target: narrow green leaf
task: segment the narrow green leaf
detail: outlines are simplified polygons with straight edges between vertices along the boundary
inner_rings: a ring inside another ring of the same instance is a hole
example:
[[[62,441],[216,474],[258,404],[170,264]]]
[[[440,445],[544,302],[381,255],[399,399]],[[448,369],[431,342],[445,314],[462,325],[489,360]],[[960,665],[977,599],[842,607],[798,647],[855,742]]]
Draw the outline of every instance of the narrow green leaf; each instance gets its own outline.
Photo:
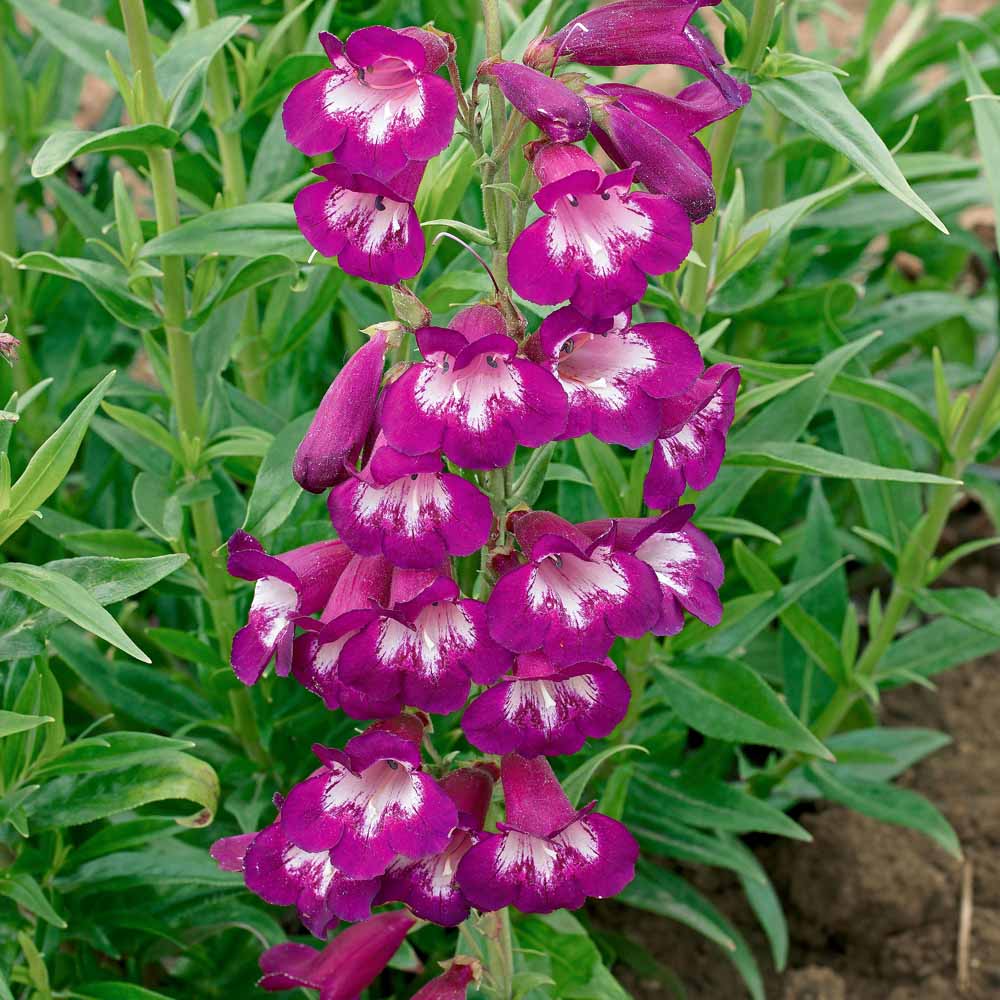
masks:
[[[140,472],[133,481],[132,494],[133,504],[138,515],[148,528],[161,538],[169,542],[180,540],[182,530],[182,510],[176,495],[171,493],[167,484],[163,479],[147,472]]]
[[[100,133],[73,129],[57,132],[49,136],[35,155],[31,165],[32,177],[41,178],[53,174],[75,158],[89,153],[108,152],[126,149],[133,150],[144,150],[157,147],[171,148],[179,142],[180,134],[172,129],[153,124],[117,127]]]
[[[913,595],[915,602],[925,613],[933,615],[944,615],[991,635],[1000,636],[1000,599],[993,598],[979,588],[948,588],[950,589],[918,590]]]
[[[277,434],[262,461],[247,506],[243,530],[258,536],[266,535],[280,527],[291,513],[303,491],[290,474],[293,455],[314,416],[311,411],[295,419]]]
[[[140,411],[118,406],[104,402],[101,407],[114,421],[129,429],[165,452],[181,465],[183,456],[177,439],[169,430],[153,417]]]
[[[55,721],[53,717],[21,714],[8,711],[0,710],[0,738],[31,730],[39,726],[51,723]]]
[[[207,26],[175,36],[164,54],[156,61],[155,74],[161,90],[168,103],[174,101],[182,84],[190,81],[190,74],[198,68],[203,72],[211,58],[251,19],[247,16],[229,16],[215,19]]]
[[[995,218],[1000,218],[1000,104],[993,100],[971,100],[970,102],[978,145],[992,198]],[[959,43],[959,61],[969,97],[994,96],[988,87],[979,70],[970,57],[964,45]],[[1000,237],[995,233],[995,237],[1000,248]]]
[[[618,744],[605,748],[591,757],[569,774],[562,782],[563,789],[573,805],[577,806],[589,781],[600,766],[607,760],[623,751],[637,750],[643,753],[649,752],[646,748],[633,744]]]
[[[66,928],[67,924],[54,908],[34,878],[24,873],[0,877],[0,894],[9,898],[52,925],[61,929]]]
[[[697,518],[697,524],[700,529],[709,533],[727,534],[758,538],[775,545],[781,545],[782,541],[778,536],[762,526],[741,518],[720,516],[707,516]]]
[[[590,435],[575,439],[574,444],[585,473],[590,481],[606,513],[611,517],[622,517],[628,514],[624,503],[628,490],[628,481],[621,462],[610,446]]]

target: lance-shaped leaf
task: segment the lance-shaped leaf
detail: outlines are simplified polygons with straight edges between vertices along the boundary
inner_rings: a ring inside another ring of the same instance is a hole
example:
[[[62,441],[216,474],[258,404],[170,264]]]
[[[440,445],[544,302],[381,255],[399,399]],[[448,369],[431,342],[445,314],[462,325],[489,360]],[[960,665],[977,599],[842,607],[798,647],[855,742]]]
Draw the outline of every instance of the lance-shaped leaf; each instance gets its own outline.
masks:
[[[115,151],[124,149],[144,150],[156,147],[173,148],[181,138],[178,132],[160,125],[144,124],[143,125],[118,127],[100,133],[75,129],[57,132],[49,136],[35,155],[31,168],[32,175],[37,178],[51,175],[76,157],[90,153]]]

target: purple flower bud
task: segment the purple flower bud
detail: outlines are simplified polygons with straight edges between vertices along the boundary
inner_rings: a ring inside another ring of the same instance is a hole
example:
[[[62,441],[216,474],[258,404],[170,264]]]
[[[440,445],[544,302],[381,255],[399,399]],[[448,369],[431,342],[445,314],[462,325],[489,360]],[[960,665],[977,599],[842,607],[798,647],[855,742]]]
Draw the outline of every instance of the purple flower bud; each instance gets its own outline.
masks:
[[[0,357],[7,361],[9,365],[13,366],[18,359],[18,349],[21,343],[18,339],[4,330],[0,328]]]
[[[306,434],[296,452],[293,467],[293,474],[297,482],[308,491],[318,493],[349,478],[348,466],[356,462],[372,427],[387,347],[387,335],[379,331],[348,360],[329,387]]]
[[[232,576],[257,582],[247,623],[233,638],[231,661],[236,675],[244,684],[251,685],[257,682],[271,659],[276,655],[276,671],[281,676],[286,676],[291,668],[292,640],[296,618],[313,614],[323,606],[351,558],[349,550],[338,540],[313,543],[277,556],[269,556],[256,538],[239,530],[228,541],[228,571]]]
[[[458,956],[447,964],[445,972],[431,980],[414,995],[412,1000],[466,1000],[469,985],[480,980],[481,970],[479,962],[474,957]]]
[[[355,1000],[385,968],[416,921],[406,911],[393,911],[379,914],[346,929],[321,951],[302,944],[284,943],[268,949],[260,958],[260,965],[264,974],[258,985],[269,992],[303,987],[320,990],[320,1000]]]
[[[449,83],[433,74],[447,58],[448,46],[442,38],[419,29],[396,31],[379,25],[356,30],[343,45],[337,37],[324,32],[320,36],[332,67],[301,82],[290,93],[283,107],[283,120],[288,141],[308,156],[334,152],[337,162],[348,171],[360,173],[386,182],[411,162],[424,163],[449,146],[457,113],[456,95]]]
[[[495,61],[483,63],[479,69],[479,77],[494,80],[503,94],[513,106],[554,141],[577,142],[585,138],[590,127],[591,116],[589,107],[584,99],[560,81],[540,71],[516,62]]]
[[[614,895],[632,880],[639,846],[621,823],[591,811],[592,806],[574,811],[545,757],[528,760],[513,753],[502,758],[502,775],[507,817],[496,834],[487,834],[466,853],[458,867],[457,880],[466,898],[479,910],[492,911],[511,904],[528,913],[580,908],[588,897],[603,898]]]

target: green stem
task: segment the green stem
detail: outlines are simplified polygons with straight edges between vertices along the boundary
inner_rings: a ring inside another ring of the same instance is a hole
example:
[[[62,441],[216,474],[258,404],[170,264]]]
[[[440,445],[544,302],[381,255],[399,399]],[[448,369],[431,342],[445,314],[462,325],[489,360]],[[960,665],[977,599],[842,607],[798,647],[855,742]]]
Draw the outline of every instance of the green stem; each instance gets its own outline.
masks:
[[[488,914],[485,934],[487,943],[486,952],[487,965],[492,982],[491,994],[495,1000],[510,1000],[513,996],[513,983],[514,973],[512,936],[509,909],[505,907],[501,910]]]
[[[492,131],[493,161],[494,180],[506,182],[510,180],[509,155],[503,155],[503,143],[507,125],[504,98],[497,84],[490,82],[490,108]],[[493,269],[498,282],[503,287],[507,281],[507,253],[510,247],[513,218],[510,199],[498,195],[494,200],[494,217],[496,246],[493,257]],[[481,0],[484,19],[485,49],[487,59],[500,58],[502,51],[502,28],[498,0]]]
[[[198,452],[203,433],[201,416],[196,397],[195,368],[191,339],[182,327],[186,317],[186,283],[183,257],[166,256],[161,259],[164,324],[171,375],[171,389],[189,480],[194,480]],[[192,522],[207,599],[220,652],[228,659],[228,644],[236,629],[235,609],[230,597],[228,576],[218,552],[222,544],[221,531],[212,499],[204,499],[191,504]],[[143,3],[139,0],[120,0],[133,67],[138,76],[147,120],[162,120],[164,102],[155,78],[151,42]],[[162,234],[179,226],[179,210],[173,161],[168,150],[156,148],[147,152],[158,233]],[[237,734],[249,756],[260,763],[267,760],[259,740],[248,691],[242,687],[229,692]]]

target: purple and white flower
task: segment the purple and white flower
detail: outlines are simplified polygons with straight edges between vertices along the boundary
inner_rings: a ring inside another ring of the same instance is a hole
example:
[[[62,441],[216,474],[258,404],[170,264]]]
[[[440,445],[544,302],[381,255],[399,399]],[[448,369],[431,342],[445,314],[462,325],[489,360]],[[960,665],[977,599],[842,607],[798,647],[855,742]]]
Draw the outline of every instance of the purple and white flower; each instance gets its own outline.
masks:
[[[587,738],[607,737],[624,717],[630,700],[630,687],[610,659],[600,663],[581,663],[561,668],[553,667],[543,655],[535,653],[518,656],[513,676],[486,690],[469,705],[462,718],[462,729],[471,744],[484,752],[497,754],[516,753],[525,757],[567,755],[579,752]]]
[[[448,46],[444,39],[415,27],[398,31],[382,26],[370,26],[351,33],[345,45],[336,37],[324,31],[319,35],[332,66],[296,85],[284,103],[283,121],[288,141],[308,156],[331,152],[345,169],[387,182],[411,162],[424,163],[449,146],[457,113],[456,95],[449,83],[433,74],[447,60]]]
[[[365,555],[381,555],[397,566],[415,569],[428,569],[441,566],[447,556],[468,556],[487,543],[494,520],[489,499],[471,483],[459,476],[443,471],[440,455],[432,454],[410,457],[387,445],[377,446],[369,465],[361,472],[330,492],[328,504],[331,520],[340,537],[353,551]]]
[[[687,486],[697,490],[706,489],[716,478],[725,454],[727,434],[734,417],[736,396],[740,382],[739,370],[734,365],[720,364],[708,369],[684,395],[663,401],[662,407],[662,423],[644,486],[644,501],[650,508],[667,510],[676,505]]]
[[[360,173],[353,174],[339,164],[329,164],[313,170],[324,180],[304,187],[295,197],[294,210],[298,226],[311,245],[326,257],[336,257],[342,271],[379,284],[393,284],[416,275],[422,266],[425,253],[425,239],[413,203],[424,165],[416,162],[392,178],[383,182]]]
[[[479,910],[492,911],[511,905],[526,913],[542,913],[581,907],[588,897],[604,898],[615,895],[632,880],[639,846],[621,823],[591,811],[592,805],[581,810],[574,810],[544,756],[529,760],[512,753],[502,760],[502,778],[506,807],[506,821],[498,826],[497,834],[486,834],[460,861],[457,878],[465,897]]]
[[[280,810],[281,830],[293,844],[308,852],[328,851],[331,863],[342,873],[354,879],[369,879],[383,874],[397,855],[416,860],[444,849],[457,822],[457,810],[453,802],[432,777],[422,772],[419,746],[425,722],[412,714],[375,724],[347,742],[343,751],[316,745],[312,748],[324,766],[291,789]]]
[[[503,61],[487,61],[479,67],[479,78],[494,81],[513,107],[541,129],[552,141],[579,142],[586,138],[591,122],[591,111],[586,101],[564,83],[522,63]]]
[[[297,482],[309,492],[318,493],[349,478],[349,467],[356,463],[371,432],[384,365],[388,339],[385,330],[378,330],[373,337],[348,359],[326,392],[305,436],[297,449],[293,464],[293,475]]]
[[[530,562],[500,577],[486,605],[490,633],[495,641],[516,653],[540,651],[557,667],[602,660],[617,636],[640,637],[652,628],[658,619],[661,600],[657,581],[650,567],[631,554],[616,548],[612,534],[592,541],[566,520],[547,512],[532,512],[512,518],[514,534]]]
[[[678,268],[691,249],[691,225],[683,208],[670,197],[631,190],[635,166],[609,175],[582,148],[560,144],[547,144],[535,155],[534,170],[543,184],[533,199],[544,214],[517,237],[509,254],[509,281],[517,293],[532,302],[553,305],[568,299],[578,312],[590,317],[607,317],[622,312],[644,297],[648,275],[660,275]]]
[[[453,801],[458,811],[458,823],[443,851],[415,861],[396,859],[382,877],[377,903],[403,901],[418,916],[443,926],[456,926],[469,916],[470,907],[456,880],[457,867],[463,857],[480,838],[499,770],[490,764],[481,764],[453,771],[441,780],[441,787]]]
[[[692,338],[678,327],[665,323],[631,324],[626,312],[609,319],[588,319],[570,305],[550,313],[526,345],[526,354],[547,368],[558,380],[569,400],[568,424],[561,437],[567,439],[590,433],[604,441],[636,449],[652,441],[661,427],[661,400],[683,393],[690,387],[702,367],[701,355]]]
[[[303,987],[320,991],[320,1000],[356,1000],[386,967],[416,921],[408,912],[399,910],[379,914],[345,929],[320,952],[304,944],[288,942],[270,948],[260,957],[260,965],[264,974],[257,984],[266,991],[279,991]]]
[[[457,465],[471,469],[495,469],[509,464],[518,445],[537,447],[556,438],[565,428],[567,408],[566,394],[548,371],[517,355],[517,342],[507,334],[502,314],[496,307],[480,304],[461,311],[453,320],[449,329],[429,327],[416,331],[417,342],[425,361],[413,365],[385,390],[381,421],[388,444],[409,456],[442,452]]]
[[[276,672],[282,677],[291,670],[292,644],[296,619],[320,611],[351,558],[351,553],[342,542],[335,540],[313,543],[276,556],[269,556],[256,538],[239,530],[229,539],[227,568],[231,576],[257,582],[246,625],[237,632],[233,640],[231,662],[237,677],[246,685],[256,684],[273,656],[276,660]]]

